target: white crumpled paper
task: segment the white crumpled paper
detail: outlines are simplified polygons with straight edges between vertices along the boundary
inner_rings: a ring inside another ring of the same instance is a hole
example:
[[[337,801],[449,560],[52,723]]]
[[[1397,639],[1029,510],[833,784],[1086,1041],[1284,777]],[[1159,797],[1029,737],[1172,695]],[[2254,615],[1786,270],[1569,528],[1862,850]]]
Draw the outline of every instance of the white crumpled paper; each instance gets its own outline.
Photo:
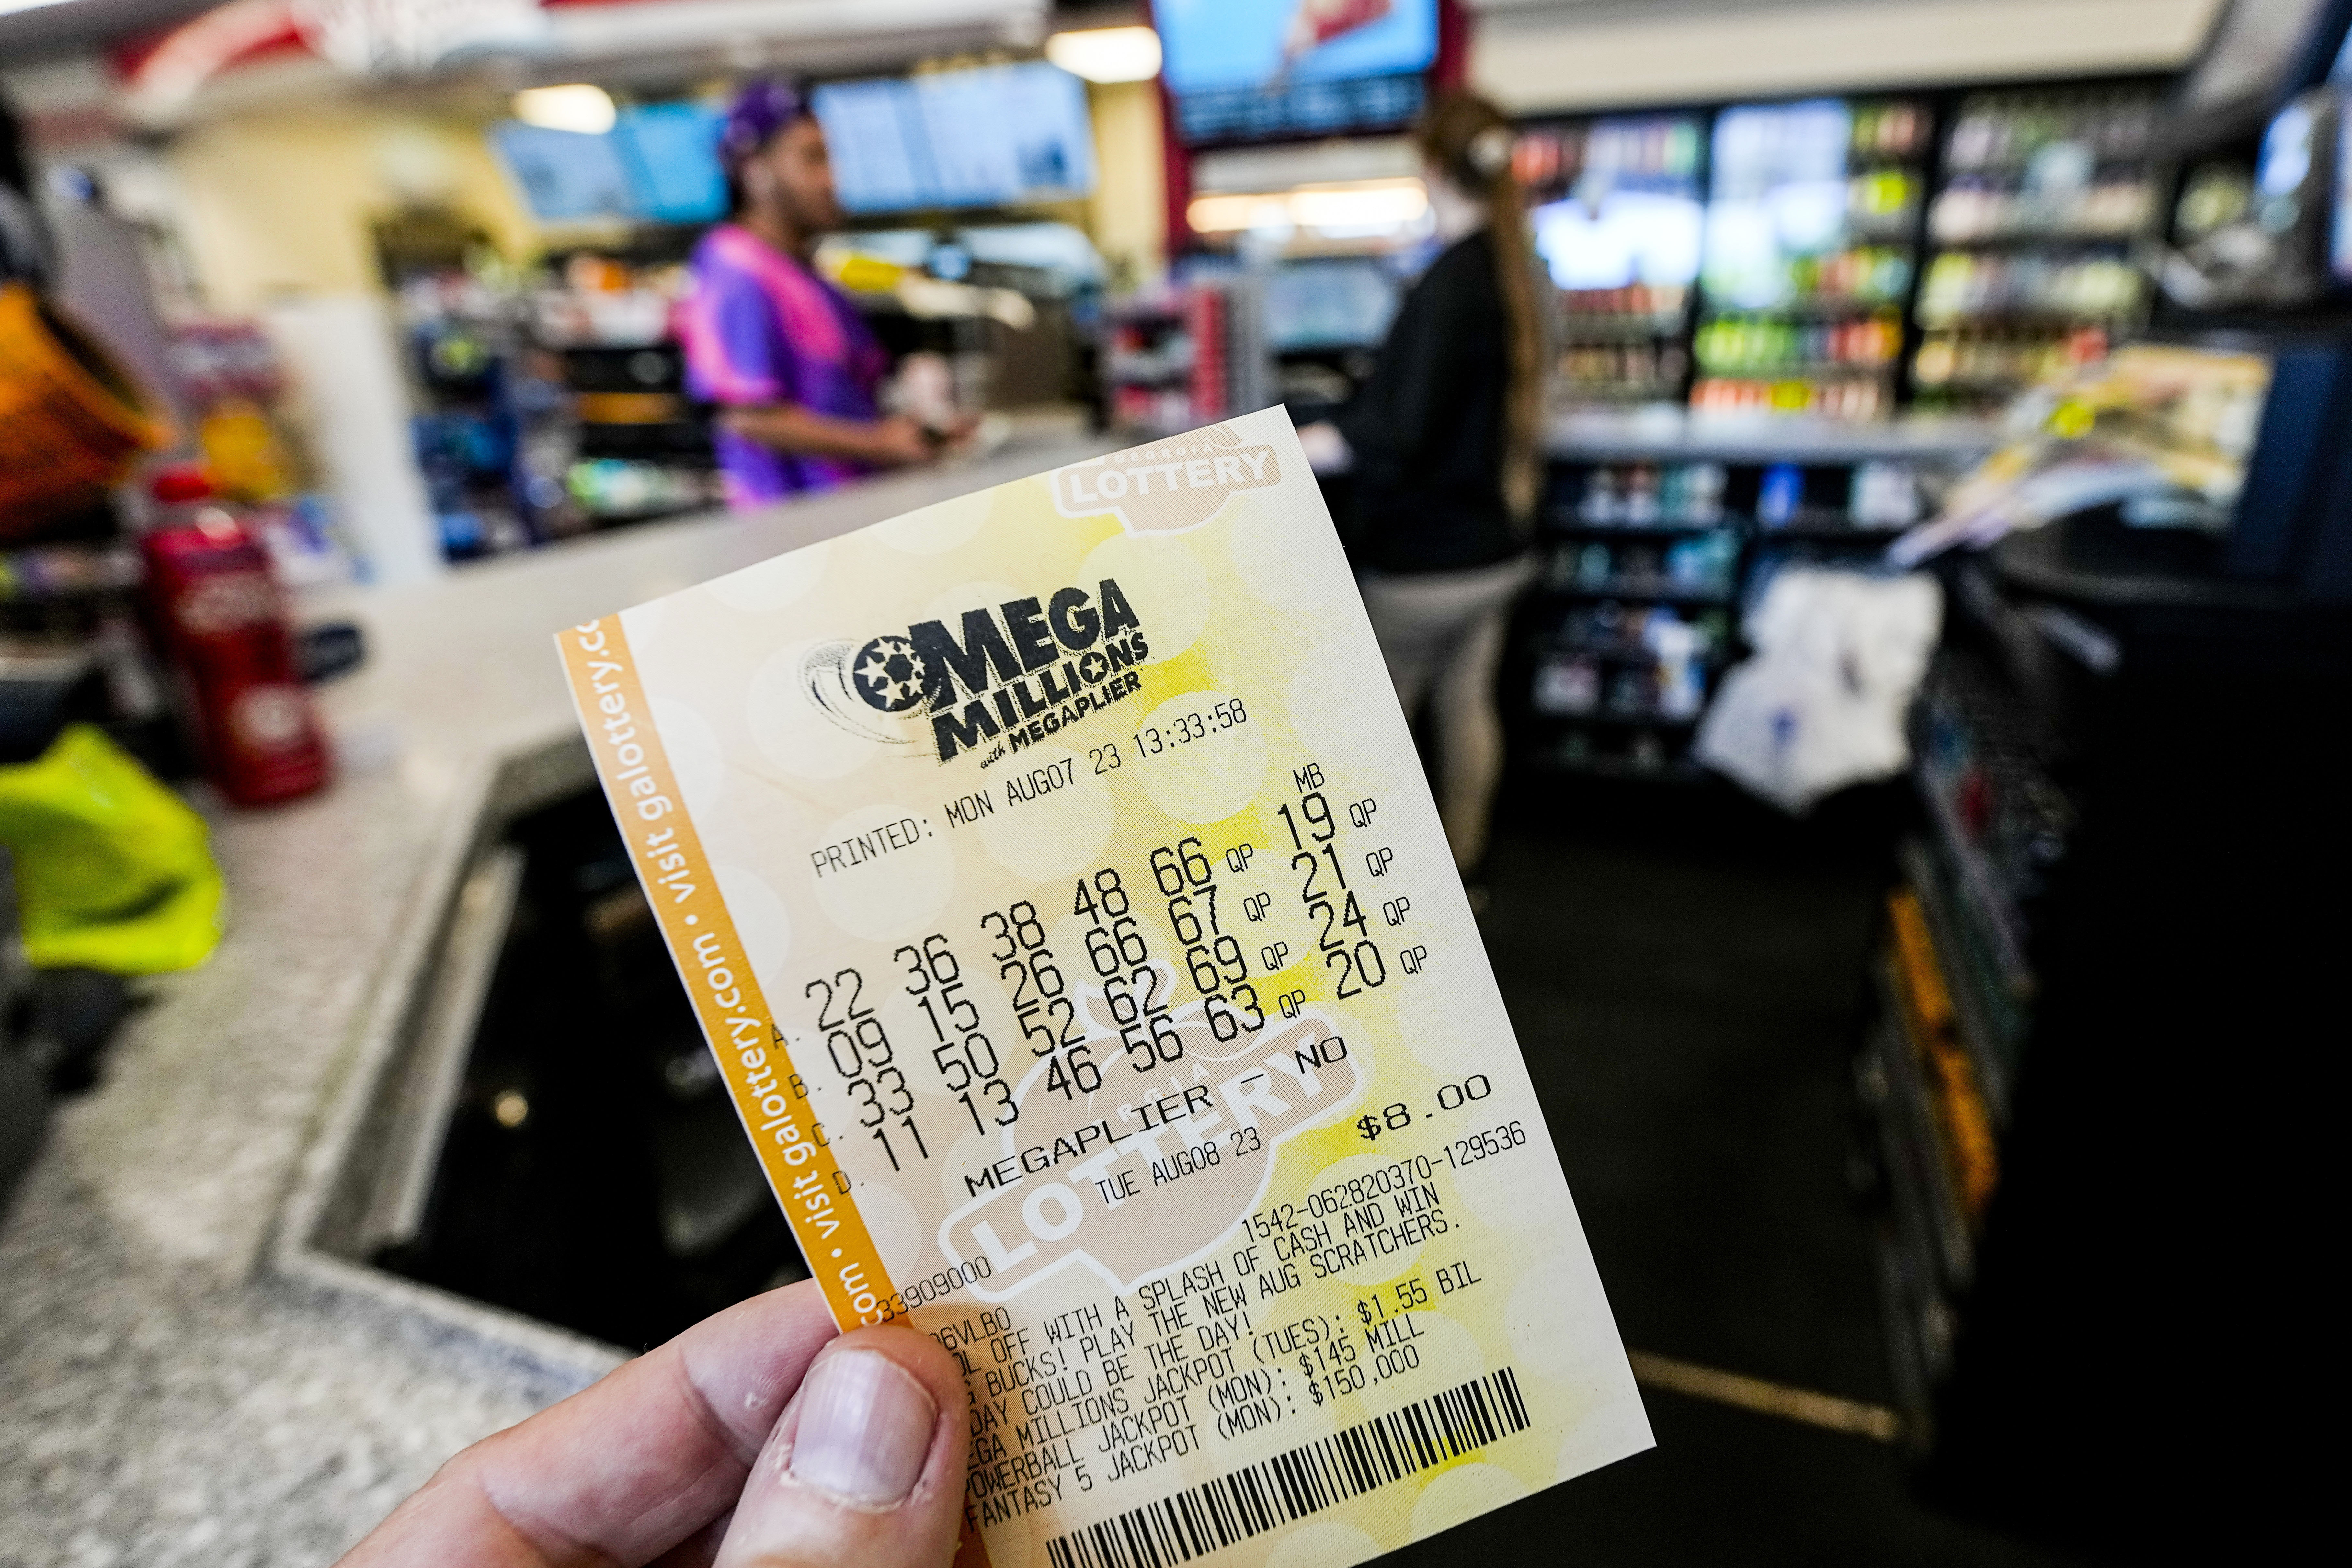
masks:
[[[1694,743],[1696,759],[1790,813],[1804,813],[1821,798],[1850,784],[1893,776],[1909,763],[1904,717],[1940,632],[1940,586],[1923,573],[1886,579],[1848,571],[1792,568],[1776,574],[1743,628],[1756,654],[1729,673]]]

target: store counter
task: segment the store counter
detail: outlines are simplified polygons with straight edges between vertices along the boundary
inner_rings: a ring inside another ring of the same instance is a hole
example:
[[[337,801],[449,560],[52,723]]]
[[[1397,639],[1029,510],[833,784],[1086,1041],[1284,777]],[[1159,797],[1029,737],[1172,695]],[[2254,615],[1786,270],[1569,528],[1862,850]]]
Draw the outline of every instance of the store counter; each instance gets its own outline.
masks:
[[[1707,413],[1670,405],[1626,410],[1581,410],[1556,414],[1546,428],[1547,454],[1556,462],[1650,462],[1710,461],[1721,463],[1832,465],[1877,460],[1927,459],[1963,462],[1977,460],[2000,444],[2000,429],[1995,421],[1954,416],[1910,415],[1882,421],[1839,420],[1797,415]]]
[[[467,1333],[463,1308],[424,1309],[425,1292],[337,1288],[336,1266],[306,1247],[373,1041],[411,1011],[487,810],[523,758],[562,756],[577,726],[551,638],[567,626],[856,527],[1108,449],[1108,442],[1019,441],[985,461],[889,478],[745,517],[699,517],[466,567],[432,584],[354,596],[343,609],[364,626],[371,655],[362,672],[322,692],[342,775],[324,796],[273,811],[210,814],[231,897],[227,939],[205,967],[158,982],[105,1058],[100,1087],[62,1105],[0,1231],[0,1511],[11,1559],[61,1563],[329,1561],[457,1448],[562,1396],[613,1364],[611,1350],[551,1330],[539,1341]]]

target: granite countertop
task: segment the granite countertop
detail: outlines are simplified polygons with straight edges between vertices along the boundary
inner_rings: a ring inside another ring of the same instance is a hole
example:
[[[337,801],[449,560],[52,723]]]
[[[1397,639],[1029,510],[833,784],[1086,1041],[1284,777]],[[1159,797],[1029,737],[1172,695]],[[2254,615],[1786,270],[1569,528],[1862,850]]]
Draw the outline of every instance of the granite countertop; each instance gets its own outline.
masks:
[[[894,477],[744,517],[710,517],[648,527],[462,568],[429,586],[352,595],[344,609],[366,629],[369,664],[321,694],[342,767],[331,790],[292,807],[248,814],[206,806],[232,894],[227,938],[204,968],[155,981],[105,1059],[100,1086],[61,1105],[0,1229],[0,1565],[310,1564],[330,1562],[457,1448],[563,1396],[586,1377],[486,1355],[383,1309],[290,1288],[269,1265],[288,1199],[347,1079],[370,1016],[414,982],[401,957],[435,893],[436,849],[470,831],[486,768],[577,733],[551,637],[558,630],[852,528],[1108,449],[1102,441],[1020,440],[988,460]]]

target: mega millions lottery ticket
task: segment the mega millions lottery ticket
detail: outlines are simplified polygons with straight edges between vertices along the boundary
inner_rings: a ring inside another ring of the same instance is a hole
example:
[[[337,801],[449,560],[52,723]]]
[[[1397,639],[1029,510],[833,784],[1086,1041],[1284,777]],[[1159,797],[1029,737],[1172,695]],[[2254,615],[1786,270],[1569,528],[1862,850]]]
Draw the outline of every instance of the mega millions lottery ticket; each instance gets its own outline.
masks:
[[[969,1521],[996,1567],[1357,1563],[1650,1446],[1635,1385],[1415,752],[1337,536],[1286,414],[1276,409],[1018,481],[862,528],[561,633],[559,641],[597,768],[734,1102],[812,1270],[844,1326],[900,1319],[956,1354],[972,1396]]]

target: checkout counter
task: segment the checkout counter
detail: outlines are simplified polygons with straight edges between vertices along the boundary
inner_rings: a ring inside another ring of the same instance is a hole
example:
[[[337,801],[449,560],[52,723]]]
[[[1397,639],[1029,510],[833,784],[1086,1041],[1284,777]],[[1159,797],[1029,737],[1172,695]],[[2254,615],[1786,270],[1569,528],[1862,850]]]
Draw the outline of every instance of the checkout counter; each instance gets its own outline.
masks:
[[[0,1512],[11,1552],[39,1563],[332,1558],[458,1448],[589,1383],[643,1345],[612,1343],[403,1278],[376,1265],[436,1139],[415,1134],[448,1086],[450,1040],[461,1061],[502,923],[496,919],[503,825],[594,783],[551,638],[562,628],[861,526],[1108,449],[1098,437],[1030,432],[986,459],[880,479],[748,517],[697,516],[483,563],[427,583],[353,595],[342,611],[362,624],[373,655],[365,670],[321,694],[342,769],[331,790],[282,810],[207,814],[232,894],[226,939],[206,967],[161,981],[111,1047],[101,1085],[61,1107],[0,1228]]]

